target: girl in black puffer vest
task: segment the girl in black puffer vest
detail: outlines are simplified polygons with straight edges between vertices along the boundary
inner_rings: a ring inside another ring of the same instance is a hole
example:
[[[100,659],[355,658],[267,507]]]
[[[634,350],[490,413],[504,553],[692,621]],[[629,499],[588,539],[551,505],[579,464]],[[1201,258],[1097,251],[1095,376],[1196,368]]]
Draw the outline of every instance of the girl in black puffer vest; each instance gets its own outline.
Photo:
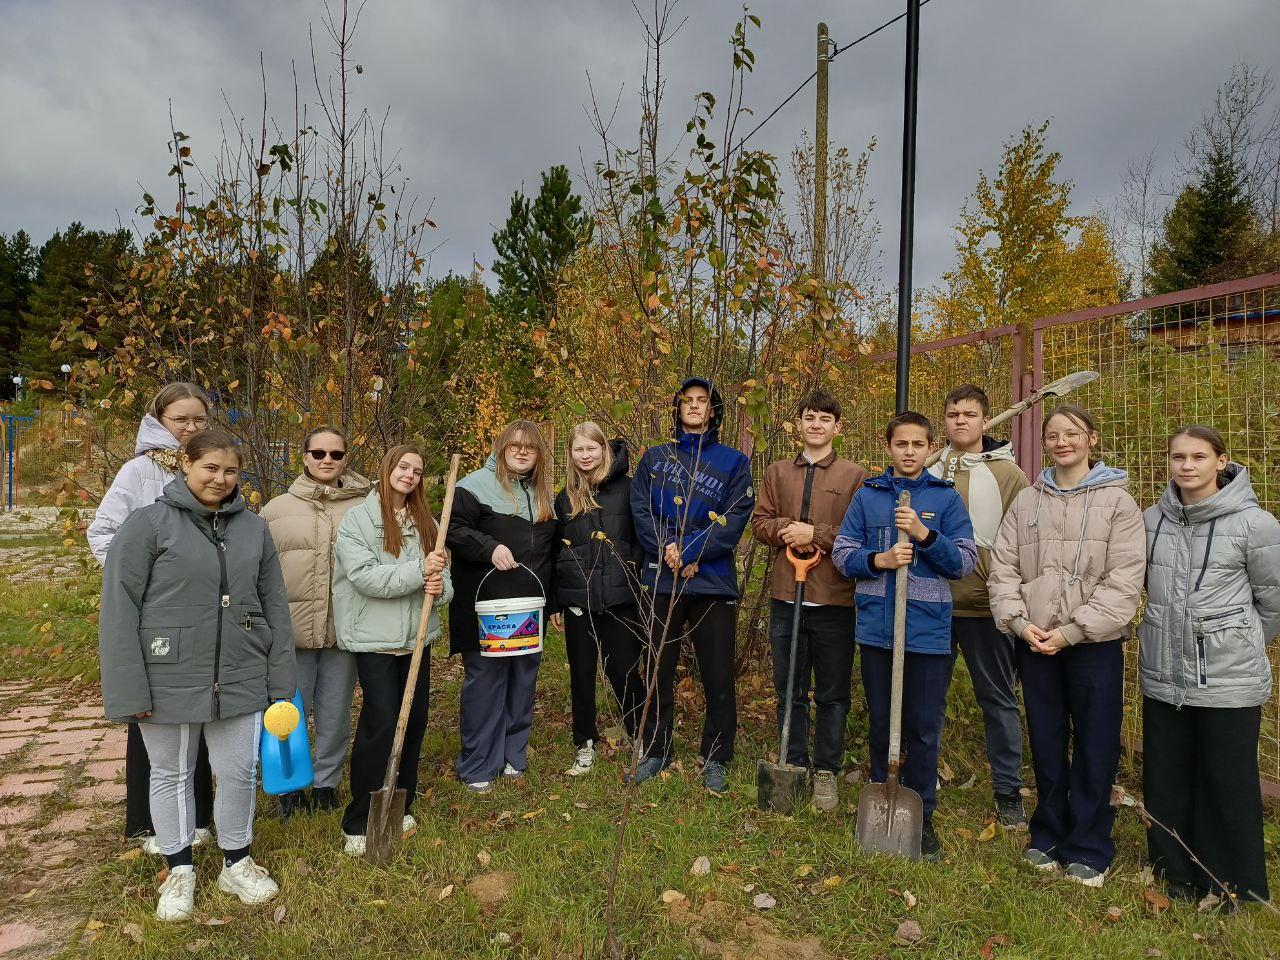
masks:
[[[617,699],[627,734],[633,737],[644,696],[640,659],[643,647],[637,603],[639,584],[630,495],[629,459],[626,444],[620,439],[607,443],[602,430],[593,422],[577,425],[569,436],[566,488],[556,496],[556,589],[561,612],[555,619],[565,629],[567,657],[570,668],[573,733],[578,755],[568,774],[576,776],[592,769],[596,739],[596,662],[602,658],[606,676]]]

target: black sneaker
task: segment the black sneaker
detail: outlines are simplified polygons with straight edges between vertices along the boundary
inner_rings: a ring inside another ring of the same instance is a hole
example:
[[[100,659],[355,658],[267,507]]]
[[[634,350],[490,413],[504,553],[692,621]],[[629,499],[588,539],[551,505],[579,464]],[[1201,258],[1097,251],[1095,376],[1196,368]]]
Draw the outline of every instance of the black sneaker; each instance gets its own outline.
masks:
[[[311,807],[317,811],[328,811],[337,809],[340,805],[336,795],[336,789],[332,787],[318,787],[312,789],[310,795]]]
[[[1028,823],[1021,797],[1017,792],[1007,795],[996,795],[995,800],[997,819],[1002,827],[1018,830],[1027,828]]]
[[[640,762],[635,773],[634,778],[629,772],[624,778],[625,782],[639,784],[658,776],[671,764],[673,758],[669,757],[650,756]]]
[[[921,858],[930,862],[938,862],[942,860],[942,849],[931,820],[927,820],[923,825],[921,839]]]
[[[293,815],[310,811],[306,794],[302,791],[294,791],[278,796],[278,815],[281,821],[288,821]]]

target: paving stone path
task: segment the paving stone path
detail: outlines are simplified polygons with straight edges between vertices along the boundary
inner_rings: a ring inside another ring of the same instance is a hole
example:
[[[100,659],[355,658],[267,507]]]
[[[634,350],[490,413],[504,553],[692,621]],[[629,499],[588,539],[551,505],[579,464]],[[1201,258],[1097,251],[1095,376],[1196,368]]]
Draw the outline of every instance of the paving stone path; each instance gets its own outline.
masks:
[[[7,960],[51,955],[63,947],[74,918],[53,919],[38,906],[51,894],[64,892],[89,875],[108,849],[119,850],[124,795],[123,772],[126,733],[124,727],[105,722],[98,698],[21,681],[0,683],[0,919],[0,956]]]

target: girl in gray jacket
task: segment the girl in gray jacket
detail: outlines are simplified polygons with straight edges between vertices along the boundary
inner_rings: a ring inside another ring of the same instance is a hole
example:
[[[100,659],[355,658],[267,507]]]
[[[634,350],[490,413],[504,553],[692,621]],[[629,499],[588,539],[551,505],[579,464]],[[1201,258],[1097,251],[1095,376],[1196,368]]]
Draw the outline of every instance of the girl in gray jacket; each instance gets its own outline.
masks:
[[[242,460],[234,440],[220,431],[208,431],[188,441],[181,460],[182,477],[169,483],[154,504],[132,512],[112,541],[104,571],[99,640],[104,711],[109,720],[138,721],[151,763],[150,801],[157,842],[169,865],[169,876],[161,886],[156,915],[160,920],[182,920],[192,916],[195,880],[191,850],[195,835],[194,768],[201,735],[205,738],[217,786],[214,817],[224,860],[217,887],[251,905],[266,902],[278,892],[277,886],[250,856],[262,712],[272,701],[290,698],[295,690],[295,664],[288,604],[276,551],[264,521],[246,509],[237,487]]]
[[[1262,705],[1271,692],[1271,673],[1265,645],[1280,632],[1280,521],[1260,507],[1244,467],[1229,460],[1222,436],[1212,428],[1198,425],[1182,428],[1169,439],[1168,454],[1171,477],[1160,501],[1143,513],[1148,543],[1147,606],[1140,627],[1140,680],[1143,697],[1144,802],[1156,821],[1148,831],[1149,854],[1156,872],[1164,876],[1170,899],[1193,900],[1214,892],[1228,904],[1268,897],[1263,838],[1263,815],[1257,757]],[[1186,843],[1203,866],[1197,865],[1172,832]]]

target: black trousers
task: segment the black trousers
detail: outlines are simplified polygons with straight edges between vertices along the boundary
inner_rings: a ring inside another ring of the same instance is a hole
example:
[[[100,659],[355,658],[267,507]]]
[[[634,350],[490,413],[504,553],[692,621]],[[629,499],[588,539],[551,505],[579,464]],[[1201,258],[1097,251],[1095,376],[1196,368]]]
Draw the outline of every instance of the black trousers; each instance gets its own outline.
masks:
[[[351,753],[350,776],[352,798],[344,813],[342,827],[346,835],[365,835],[371,792],[382,788],[391,751],[403,695],[407,684],[411,656],[382,653],[356,653],[357,672],[362,693],[362,705]],[[408,719],[396,786],[405,790],[405,811],[409,812],[415,797],[421,748],[428,721],[430,677],[430,657],[428,649],[422,657],[413,703]]]
[[[1257,760],[1261,707],[1238,708],[1178,707],[1145,696],[1143,702],[1143,785],[1145,805],[1153,817],[1177,834],[1209,871],[1197,866],[1182,845],[1157,823],[1148,830],[1148,849],[1153,868],[1170,882],[1193,884],[1202,895],[1211,892],[1223,895],[1225,891],[1209,877],[1210,873],[1246,903],[1254,896],[1269,898],[1263,839],[1263,810]]]
[[[839,773],[843,762],[845,727],[851,704],[851,673],[854,654],[854,610],[849,607],[824,605],[802,608],[797,644],[791,720],[786,763],[808,768],[809,694],[812,679],[814,707],[814,769]],[[771,640],[779,735],[785,718],[785,704],[794,604],[773,599],[771,605]]]
[[[129,723],[126,744],[125,773],[126,785],[125,834],[126,838],[150,835],[154,833],[150,809],[150,780],[151,766],[138,723]],[[196,821],[197,829],[208,829],[212,821],[213,805],[213,781],[207,747],[201,735],[194,777]]]
[[[700,752],[706,760],[727,763],[732,759],[737,726],[736,696],[734,670],[737,602],[734,598],[710,596],[658,594],[654,598],[653,619],[646,656],[646,670],[657,666],[656,696],[640,732],[646,756],[672,756],[674,705],[674,681],[684,636],[691,638],[706,700],[706,710]],[[670,628],[664,643],[664,629],[670,611]]]
[[[643,647],[643,635],[635,605],[609,607],[602,611],[585,611],[579,616],[566,608],[564,615],[567,660],[569,665],[573,739],[576,747],[581,747],[588,741],[598,741],[596,691],[597,663],[602,660],[605,675],[611,687],[628,736],[634,737],[639,710],[644,698],[641,662]]]

